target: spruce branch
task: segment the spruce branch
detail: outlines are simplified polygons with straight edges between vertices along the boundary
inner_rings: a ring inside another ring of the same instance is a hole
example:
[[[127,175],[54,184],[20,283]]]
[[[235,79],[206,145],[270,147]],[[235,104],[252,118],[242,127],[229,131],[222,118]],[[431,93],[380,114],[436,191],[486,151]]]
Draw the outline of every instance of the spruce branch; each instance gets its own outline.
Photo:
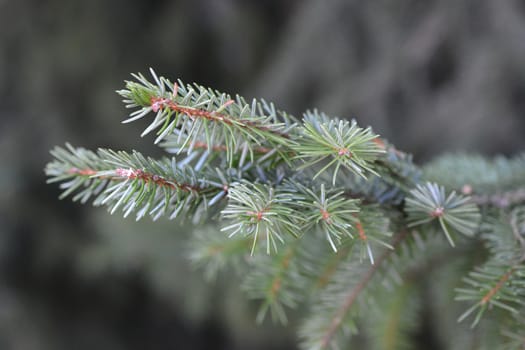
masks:
[[[272,250],[277,251],[277,241],[284,243],[283,233],[288,233],[296,237],[301,236],[300,226],[297,225],[297,219],[301,217],[301,213],[293,209],[290,204],[295,200],[303,199],[296,194],[285,191],[281,191],[270,186],[254,184],[243,182],[230,187],[228,195],[229,201],[227,206],[222,212],[222,217],[227,220],[230,219],[233,223],[223,228],[222,231],[228,231],[230,237],[240,234],[244,236],[253,236],[253,242],[251,251],[252,255],[259,240],[265,240],[267,255]]]
[[[448,272],[455,281],[463,279],[465,286],[456,289],[456,299],[470,302],[460,321],[475,313],[473,325],[478,324],[484,314],[492,322],[503,314],[512,316],[508,333],[518,340],[522,333],[514,331],[525,305],[525,156],[488,160],[480,156],[460,155],[443,157],[421,168],[413,163],[412,156],[399,150],[368,128],[359,127],[356,122],[330,117],[315,110],[306,112],[300,121],[262,100],[252,102],[194,84],[160,78],[151,70],[152,82],[139,73],[119,92],[131,113],[125,124],[143,119],[148,123],[142,135],[156,132],[155,143],[174,156],[157,160],[138,153],[100,149],[95,152],[69,145],[55,148],[51,153],[55,159],[46,166],[47,181],[60,183],[61,198],[72,196],[73,200],[108,206],[111,213],[122,211],[124,217],[135,212],[137,220],[147,215],[152,217],[189,218],[194,222],[209,219],[213,224],[190,235],[189,256],[195,265],[202,267],[210,278],[227,266],[240,272],[242,288],[250,298],[262,301],[257,320],[261,322],[268,313],[276,320],[286,323],[288,310],[307,305],[311,309],[300,331],[303,347],[309,349],[341,348],[345,346],[349,334],[357,331],[357,321],[375,322],[375,330],[364,333],[381,335],[388,346],[404,346],[410,342],[393,332],[410,329],[418,310],[411,296],[417,287],[413,275],[423,276],[435,265],[438,269],[446,265],[455,232],[464,235],[453,255],[465,257],[469,267]],[[471,260],[474,250],[483,252],[483,257]],[[445,235],[433,234],[438,227]],[[502,312],[485,312],[497,308]],[[383,297],[386,289],[390,298]],[[218,226],[224,234],[217,234]]]
[[[395,289],[386,289],[380,292],[377,292],[379,296],[375,299],[377,303],[371,303],[366,315],[366,337],[370,339],[373,349],[381,349],[390,350],[397,349],[404,350],[415,349],[414,341],[410,335],[417,330],[421,320],[422,298],[419,294],[415,284],[405,281],[402,285]]]
[[[418,185],[415,189],[411,191],[411,197],[406,198],[407,207],[406,210],[409,216],[409,227],[415,226],[431,222],[437,220],[448,240],[451,246],[455,246],[449,227],[467,236],[472,236],[478,227],[481,216],[478,207],[469,202],[469,198],[459,195],[453,192],[446,196],[444,187],[438,185],[434,183],[427,183],[424,185]]]
[[[497,216],[488,218],[481,226],[483,239],[486,247],[492,257],[500,261],[505,265],[512,266],[523,261],[523,238],[525,227],[524,207],[515,207],[510,213],[506,212],[500,212]]]
[[[379,137],[369,129],[361,129],[354,120],[350,122],[345,120],[331,119],[316,110],[312,112],[306,112],[301,130],[302,137],[295,147],[297,154],[296,158],[306,161],[300,168],[310,167],[327,160],[314,176],[314,179],[329,168],[334,167],[332,183],[335,183],[340,167],[344,167],[355,174],[366,178],[365,171],[377,175],[373,168],[373,162],[380,154],[386,152],[381,144],[374,140]]]
[[[188,245],[189,255],[189,259],[196,268],[202,269],[206,278],[211,281],[215,279],[220,271],[224,270],[227,266],[238,271],[242,270],[242,262],[245,258],[251,246],[252,242],[249,238],[237,236],[226,240],[217,233],[215,227],[207,227],[194,232]]]
[[[132,122],[145,117],[151,113],[156,113],[155,117],[142,134],[143,136],[158,128],[155,143],[159,143],[172,133],[177,132],[177,147],[177,153],[184,151],[191,152],[195,147],[196,142],[202,143],[198,136],[204,137],[208,152],[221,145],[226,146],[227,157],[231,164],[233,155],[243,147],[247,147],[253,160],[254,147],[262,147],[277,148],[282,156],[286,158],[287,152],[280,149],[289,147],[293,142],[289,134],[295,125],[294,118],[282,112],[276,111],[274,106],[263,101],[259,102],[254,99],[250,106],[243,98],[238,95],[234,101],[229,95],[208,89],[198,85],[187,85],[180,81],[173,83],[163,77],[158,77],[152,69],[150,71],[156,83],[151,83],[141,74],[133,75],[136,81],[126,81],[126,89],[117,92],[124,97],[125,107],[136,109],[124,123]]]
[[[275,256],[267,256],[261,255],[253,257],[253,261],[251,261],[251,268],[242,285],[242,289],[246,292],[249,298],[254,299],[262,300],[256,319],[258,323],[262,322],[269,310],[273,321],[278,321],[283,324],[287,323],[287,318],[285,308],[294,308],[307,296],[304,292],[308,281],[302,272],[305,267],[302,266],[300,240],[296,240],[289,244]]]
[[[476,311],[472,327],[479,323],[483,314],[494,306],[512,313],[517,314],[519,307],[525,306],[525,275],[524,252],[522,242],[522,233],[520,227],[525,227],[525,218],[522,207],[517,207],[508,215],[502,212],[499,217],[488,220],[482,227],[483,232],[482,237],[485,241],[486,246],[490,253],[490,259],[481,266],[477,266],[463,281],[468,286],[456,289],[456,300],[475,301],[459,318],[458,322],[463,320]]]
[[[355,325],[349,317],[351,310],[356,302],[375,275],[379,269],[383,267],[383,263],[389,258],[394,250],[385,250],[377,260],[375,264],[368,266],[365,270],[362,266],[358,269],[354,264],[353,269],[348,270],[352,275],[359,274],[360,278],[358,280],[352,279],[344,279],[336,278],[339,282],[343,280],[348,281],[353,281],[350,289],[340,290],[340,284],[335,285],[337,290],[332,291],[328,291],[327,300],[324,300],[325,306],[332,311],[329,319],[323,318],[326,314],[325,310],[314,310],[314,314],[320,318],[313,317],[306,322],[301,329],[300,334],[303,339],[303,346],[308,349],[316,349],[321,350],[338,346],[333,342],[338,332],[342,330],[345,334],[356,332]],[[395,235],[391,245],[395,248],[403,242],[409,235],[408,230],[404,230]]]
[[[515,265],[509,268],[503,266],[497,262],[492,262],[470,273],[468,278],[464,278],[464,282],[471,286],[471,289],[461,288],[456,289],[457,295],[456,300],[477,301],[458,318],[459,323],[473,313],[477,311],[473,322],[472,327],[476,326],[485,312],[492,307],[497,307],[514,314],[518,312],[517,306],[525,306],[525,274],[525,265]]]
[[[457,153],[443,155],[424,166],[424,176],[430,181],[441,183],[449,189],[458,188],[466,184],[470,185],[481,193],[490,192],[496,189],[510,189],[515,187],[521,183],[525,173],[525,153],[520,153],[513,157],[508,157],[498,156],[491,158],[484,157],[478,154],[469,154]]]
[[[177,163],[174,158],[170,159],[157,160],[146,158],[139,153],[116,152],[111,150],[99,149],[97,153],[81,148],[75,148],[67,143],[66,148],[56,147],[51,154],[57,159],[46,167],[46,174],[50,176],[49,183],[67,181],[62,183],[60,187],[64,190],[61,199],[75,192],[73,200],[79,200],[83,203],[95,196],[94,205],[108,205],[110,212],[114,213],[117,209],[122,208],[125,217],[135,211],[137,220],[148,214],[156,219],[163,215],[167,215],[171,218],[175,218],[181,213],[195,212],[199,207],[209,204],[205,201],[224,193],[224,187],[213,185],[217,182],[199,180],[198,175],[190,168],[182,166],[185,162]],[[218,177],[210,174],[209,178]]]
[[[374,205],[361,206],[361,210],[357,218],[356,229],[358,234],[360,246],[360,259],[368,258],[371,264],[375,264],[372,245],[377,245],[380,249],[385,248],[393,250],[394,248],[388,241],[392,235],[391,228],[391,224],[390,220],[378,206]]]
[[[337,247],[341,245],[343,239],[346,237],[353,239],[352,230],[352,223],[356,222],[355,214],[359,212],[358,201],[353,199],[348,199],[343,196],[343,192],[327,191],[324,184],[322,184],[318,193],[304,186],[297,185],[305,196],[305,200],[298,203],[303,207],[305,212],[304,229],[308,230],[314,227],[324,233],[326,238],[334,252],[337,252]]]

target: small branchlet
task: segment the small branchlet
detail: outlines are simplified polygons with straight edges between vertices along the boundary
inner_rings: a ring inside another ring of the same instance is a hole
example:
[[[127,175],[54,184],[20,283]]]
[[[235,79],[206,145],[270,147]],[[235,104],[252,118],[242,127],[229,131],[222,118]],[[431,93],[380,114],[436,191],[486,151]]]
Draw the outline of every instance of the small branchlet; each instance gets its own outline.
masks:
[[[314,111],[305,114],[301,131],[301,140],[294,148],[297,153],[296,159],[304,159],[304,164],[299,168],[307,168],[321,164],[313,178],[315,179],[327,169],[334,167],[332,182],[334,185],[341,166],[357,175],[366,178],[366,172],[377,175],[374,169],[373,163],[381,153],[385,153],[384,145],[378,141],[378,135],[374,134],[370,128],[365,129],[358,127],[354,119],[350,122],[346,120],[330,119],[325,115]]]
[[[469,197],[462,196],[452,192],[446,197],[444,187],[438,185],[434,183],[427,183],[423,185],[418,185],[417,188],[411,191],[411,196],[406,198],[407,205],[406,210],[409,216],[409,228],[434,221],[438,221],[451,246],[455,246],[449,227],[462,234],[468,236],[472,236],[476,231],[479,226],[481,216],[476,205],[469,202]]]

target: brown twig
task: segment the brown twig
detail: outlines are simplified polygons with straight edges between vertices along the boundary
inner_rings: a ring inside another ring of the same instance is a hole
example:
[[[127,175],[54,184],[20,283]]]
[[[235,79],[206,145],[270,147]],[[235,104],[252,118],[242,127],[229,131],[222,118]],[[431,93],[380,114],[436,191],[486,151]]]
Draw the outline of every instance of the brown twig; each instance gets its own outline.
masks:
[[[483,305],[489,302],[497,293],[504,285],[508,280],[514,271],[517,270],[513,267],[510,269],[504,274],[502,276],[495,286],[488,291],[480,301],[481,305]]]
[[[209,146],[207,143],[198,141],[200,142],[196,142],[193,146],[194,149],[206,149],[211,148],[212,151],[218,152],[222,152],[227,151],[227,146],[225,145],[215,145]],[[268,153],[274,149],[266,147],[260,146],[256,147],[254,147],[253,150],[255,153],[264,154]]]
[[[188,192],[199,192],[203,189],[200,187],[185,183],[181,183],[175,180],[169,179],[165,179],[164,177],[144,171],[140,169],[127,169],[119,168],[115,169],[115,175],[103,175],[97,176],[98,171],[88,168],[82,169],[72,168],[67,171],[69,174],[92,177],[96,177],[100,179],[108,179],[112,181],[117,181],[127,179],[139,179],[147,183],[153,183],[161,187],[167,187],[171,189],[179,189]]]
[[[212,121],[221,122],[230,125],[235,125],[247,128],[251,128],[266,132],[272,133],[286,139],[290,138],[289,134],[276,130],[275,130],[268,126],[262,125],[254,121],[250,120],[236,119],[229,115],[215,111],[211,111],[190,107],[182,106],[169,99],[160,97],[151,97],[151,105],[154,111],[158,111],[159,109],[168,108],[175,112],[186,115],[193,119],[198,118],[203,118]]]

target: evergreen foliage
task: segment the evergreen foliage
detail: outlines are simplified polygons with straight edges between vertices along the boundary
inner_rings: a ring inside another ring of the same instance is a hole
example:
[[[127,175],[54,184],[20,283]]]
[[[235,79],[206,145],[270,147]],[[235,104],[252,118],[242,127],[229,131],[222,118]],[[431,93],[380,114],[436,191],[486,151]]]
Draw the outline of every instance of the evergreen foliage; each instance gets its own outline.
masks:
[[[148,117],[148,125],[141,136],[156,132],[155,142],[173,156],[157,160],[139,154],[101,149],[95,152],[71,146],[57,147],[51,152],[55,159],[45,167],[50,182],[60,182],[63,198],[69,196],[84,203],[93,198],[93,205],[106,205],[111,213],[121,211],[125,217],[134,212],[137,220],[146,216],[218,222],[223,228],[214,232],[196,230],[191,239],[191,258],[211,278],[228,266],[235,269],[243,281],[241,287],[250,298],[262,301],[257,321],[262,322],[267,314],[286,324],[290,310],[305,305],[308,310],[298,331],[303,349],[346,349],[358,331],[367,342],[380,349],[414,349],[413,333],[421,304],[421,279],[432,283],[433,277],[425,278],[430,266],[438,265],[447,271],[435,289],[453,286],[458,307],[457,320],[472,319],[472,326],[487,327],[490,331],[475,335],[483,340],[498,339],[503,349],[525,348],[525,157],[488,159],[470,155],[445,156],[421,168],[414,164],[410,155],[402,152],[367,128],[360,128],[356,122],[330,117],[317,111],[307,111],[301,120],[277,110],[271,103],[254,100],[250,103],[240,96],[233,97],[195,84],[174,83],[152,72],[152,82],[139,73],[118,92],[132,111],[124,124]]]

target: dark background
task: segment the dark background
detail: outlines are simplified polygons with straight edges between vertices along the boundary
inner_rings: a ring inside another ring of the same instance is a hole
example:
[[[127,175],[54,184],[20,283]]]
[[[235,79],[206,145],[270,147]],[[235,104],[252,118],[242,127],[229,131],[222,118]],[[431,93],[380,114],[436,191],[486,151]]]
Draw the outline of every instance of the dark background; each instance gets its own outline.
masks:
[[[245,302],[230,274],[223,275],[213,284],[204,283],[201,272],[190,269],[185,254],[186,229],[171,222],[136,222],[110,216],[105,211],[57,200],[59,191],[55,185],[46,185],[43,170],[53,146],[67,142],[91,148],[137,149],[147,154],[158,155],[149,138],[140,139],[141,123],[121,125],[126,112],[114,90],[120,89],[131,72],[146,72],[149,66],[168,78],[195,82],[249,98],[262,97],[296,115],[314,106],[332,115],[354,117],[414,156],[421,164],[444,152],[469,151],[489,155],[518,153],[525,144],[525,1],[462,0],[304,1],[261,0],[143,1],[60,1],[0,0],[0,349],[279,349],[292,349],[295,339],[292,323],[287,329],[269,324],[257,328],[253,322],[256,304]]]

